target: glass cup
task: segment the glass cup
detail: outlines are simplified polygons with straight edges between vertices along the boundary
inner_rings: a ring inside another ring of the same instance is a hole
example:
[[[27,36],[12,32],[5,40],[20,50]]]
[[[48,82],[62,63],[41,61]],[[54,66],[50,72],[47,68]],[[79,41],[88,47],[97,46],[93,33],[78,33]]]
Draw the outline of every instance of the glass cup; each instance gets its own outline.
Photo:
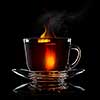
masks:
[[[74,45],[71,45],[71,39],[69,38],[47,38],[51,41],[48,42],[44,41],[43,43],[43,37],[39,43],[39,38],[30,38],[28,39],[23,39],[24,45],[25,54],[26,62],[27,66],[30,71],[53,71],[58,70],[56,71],[60,70],[61,71],[66,69],[67,68],[71,67],[71,68],[75,67],[78,62],[79,62],[81,55],[81,51],[79,47]],[[70,56],[70,52],[71,50],[75,50],[77,52],[77,56],[75,60],[72,64],[69,64]],[[44,40],[46,40],[45,37]]]
[[[66,89],[67,87],[67,83],[64,81],[69,77],[68,75],[68,71],[69,71],[75,67],[77,67],[76,66],[80,60],[81,56],[81,51],[79,47],[71,44],[71,38],[63,38],[59,37],[57,38],[25,38],[23,39],[25,54],[26,61],[27,67],[30,73],[29,74],[29,78],[34,81],[32,81],[31,86],[40,89],[45,90],[59,90]],[[74,61],[70,64],[71,55],[71,51],[77,51],[72,53],[74,54],[72,55],[76,55],[76,57]]]

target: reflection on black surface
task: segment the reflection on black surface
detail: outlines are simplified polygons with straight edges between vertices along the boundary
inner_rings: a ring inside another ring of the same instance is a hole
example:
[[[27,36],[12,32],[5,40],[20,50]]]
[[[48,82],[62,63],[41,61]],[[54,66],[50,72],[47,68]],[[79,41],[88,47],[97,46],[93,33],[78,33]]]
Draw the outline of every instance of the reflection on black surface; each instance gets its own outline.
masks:
[[[72,96],[76,95],[77,96],[81,94],[82,95],[83,94],[84,96],[85,91],[84,91],[81,89],[74,87],[74,84],[73,86],[69,84],[68,85],[66,88],[67,89],[59,90],[60,91],[56,90],[58,91],[50,90],[51,91],[45,90],[40,90],[31,86],[30,84],[31,83],[27,84],[21,88],[14,90],[14,93],[18,95],[19,96],[51,96],[49,95],[54,96],[69,96],[74,95]]]

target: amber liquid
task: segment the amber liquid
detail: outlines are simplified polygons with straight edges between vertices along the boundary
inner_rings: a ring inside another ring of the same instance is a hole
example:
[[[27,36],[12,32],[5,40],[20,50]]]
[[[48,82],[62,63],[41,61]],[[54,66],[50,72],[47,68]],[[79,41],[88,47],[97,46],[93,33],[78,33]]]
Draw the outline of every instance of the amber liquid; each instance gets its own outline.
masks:
[[[37,39],[29,39],[31,40],[27,43],[25,43],[26,55],[27,65],[30,70],[35,71],[51,71],[60,70],[64,70],[67,63],[67,58],[69,46],[67,40],[68,39],[51,39],[51,41],[47,43],[39,43],[38,44]]]

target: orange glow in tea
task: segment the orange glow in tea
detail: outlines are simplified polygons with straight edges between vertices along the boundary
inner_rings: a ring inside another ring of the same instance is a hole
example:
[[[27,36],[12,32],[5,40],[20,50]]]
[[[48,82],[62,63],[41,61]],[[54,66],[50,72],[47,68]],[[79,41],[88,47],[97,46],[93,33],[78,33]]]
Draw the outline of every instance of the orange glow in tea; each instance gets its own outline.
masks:
[[[50,70],[54,69],[55,65],[56,59],[55,51],[51,48],[46,47],[45,60],[45,67],[47,71]]]
[[[51,42],[51,38],[55,37],[54,33],[49,30],[48,26],[44,26],[45,30],[38,40],[38,43],[45,43],[45,60],[44,64],[45,66],[45,70],[48,70],[46,71],[54,69],[55,67],[56,57],[55,52],[56,54],[55,50],[55,46],[56,44]]]

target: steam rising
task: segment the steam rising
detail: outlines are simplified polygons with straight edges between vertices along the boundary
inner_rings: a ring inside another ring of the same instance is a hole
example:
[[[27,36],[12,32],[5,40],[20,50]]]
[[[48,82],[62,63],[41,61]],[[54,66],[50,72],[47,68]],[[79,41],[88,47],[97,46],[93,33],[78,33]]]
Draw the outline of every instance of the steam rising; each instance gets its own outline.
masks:
[[[59,31],[64,23],[65,17],[65,12],[51,12],[47,13],[43,15],[42,16],[39,21],[39,24],[40,22],[43,26],[44,25],[48,26],[49,31],[54,32],[55,32],[55,33]]]
[[[37,23],[41,24],[42,28],[44,24],[45,25],[48,27],[49,31],[56,33],[60,33],[58,32],[61,31],[63,32],[60,32],[66,34],[68,31],[69,26],[75,22],[76,21],[77,22],[81,20],[84,13],[85,13],[86,9],[81,10],[80,12],[76,13],[67,13],[66,11],[58,12],[59,11],[48,12],[44,14],[41,16],[40,17],[38,21],[40,21]]]
[[[44,14],[42,18],[42,19],[45,25],[46,24],[47,24],[50,30],[59,29],[60,29],[62,24],[63,24],[64,20],[65,13],[63,12],[60,13],[56,12],[52,12],[50,13]]]

